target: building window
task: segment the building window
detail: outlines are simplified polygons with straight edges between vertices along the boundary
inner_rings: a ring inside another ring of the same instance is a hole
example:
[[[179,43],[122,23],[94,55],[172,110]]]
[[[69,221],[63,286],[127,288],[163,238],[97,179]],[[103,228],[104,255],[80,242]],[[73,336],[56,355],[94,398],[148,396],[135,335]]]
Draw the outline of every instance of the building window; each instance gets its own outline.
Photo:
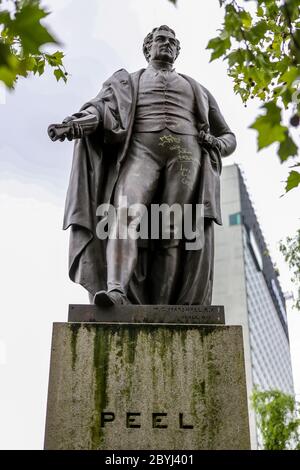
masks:
[[[229,215],[229,225],[241,225],[241,213],[239,212],[234,214]]]
[[[263,260],[259,246],[257,242],[254,234],[252,230],[250,230],[248,236],[249,234],[249,242],[251,254],[252,254],[258,270],[261,271],[263,270]]]

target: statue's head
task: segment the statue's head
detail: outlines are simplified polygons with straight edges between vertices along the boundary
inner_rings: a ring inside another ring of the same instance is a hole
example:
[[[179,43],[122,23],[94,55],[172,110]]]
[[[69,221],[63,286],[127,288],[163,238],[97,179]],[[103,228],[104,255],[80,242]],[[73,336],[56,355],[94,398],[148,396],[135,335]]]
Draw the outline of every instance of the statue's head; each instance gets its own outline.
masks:
[[[155,28],[148,34],[144,40],[143,46],[143,50],[145,57],[148,62],[151,60],[162,60],[170,63],[174,63],[179,54],[180,48],[180,44],[179,40],[175,38],[175,33],[172,29],[165,25]]]

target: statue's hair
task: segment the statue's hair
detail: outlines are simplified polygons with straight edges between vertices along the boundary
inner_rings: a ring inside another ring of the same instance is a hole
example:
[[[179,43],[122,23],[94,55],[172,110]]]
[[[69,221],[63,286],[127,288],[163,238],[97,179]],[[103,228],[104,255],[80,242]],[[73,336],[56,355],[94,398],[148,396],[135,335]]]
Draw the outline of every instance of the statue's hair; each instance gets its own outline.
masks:
[[[143,44],[143,53],[148,63],[150,59],[150,50],[152,45],[154,33],[161,30],[167,31],[173,34],[175,38],[177,47],[177,53],[176,58],[178,57],[180,49],[180,44],[179,40],[175,37],[175,33],[173,29],[172,29],[166,25],[162,25],[153,29],[145,38]]]

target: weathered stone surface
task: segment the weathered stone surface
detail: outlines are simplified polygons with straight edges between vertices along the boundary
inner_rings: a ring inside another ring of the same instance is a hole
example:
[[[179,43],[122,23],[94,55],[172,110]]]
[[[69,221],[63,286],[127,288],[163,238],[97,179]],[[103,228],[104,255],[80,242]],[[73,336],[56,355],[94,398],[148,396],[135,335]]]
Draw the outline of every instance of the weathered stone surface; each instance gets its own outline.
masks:
[[[224,311],[224,306],[207,306],[157,305],[116,305],[108,309],[94,305],[69,305],[69,312],[68,321],[73,322],[107,322],[111,323],[115,322],[144,323],[174,323],[197,324],[225,324]]]
[[[55,323],[53,334],[45,444],[45,449],[250,449],[242,337],[242,329],[238,326],[180,325],[169,324],[161,325],[145,324]],[[114,420],[101,426],[101,412],[109,413],[104,418]],[[166,413],[166,415],[153,415],[153,413]]]

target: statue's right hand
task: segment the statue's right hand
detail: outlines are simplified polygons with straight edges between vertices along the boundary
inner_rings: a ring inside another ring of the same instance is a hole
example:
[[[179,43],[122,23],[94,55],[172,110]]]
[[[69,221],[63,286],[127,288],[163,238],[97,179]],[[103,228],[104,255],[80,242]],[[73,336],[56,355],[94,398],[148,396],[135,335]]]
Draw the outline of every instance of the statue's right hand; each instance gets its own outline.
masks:
[[[58,140],[63,141],[67,138],[69,139],[67,140],[71,140],[74,138],[74,134],[73,125],[71,121],[71,120],[67,122],[63,122],[62,124],[51,124],[48,128],[48,134],[50,138],[53,142]]]

